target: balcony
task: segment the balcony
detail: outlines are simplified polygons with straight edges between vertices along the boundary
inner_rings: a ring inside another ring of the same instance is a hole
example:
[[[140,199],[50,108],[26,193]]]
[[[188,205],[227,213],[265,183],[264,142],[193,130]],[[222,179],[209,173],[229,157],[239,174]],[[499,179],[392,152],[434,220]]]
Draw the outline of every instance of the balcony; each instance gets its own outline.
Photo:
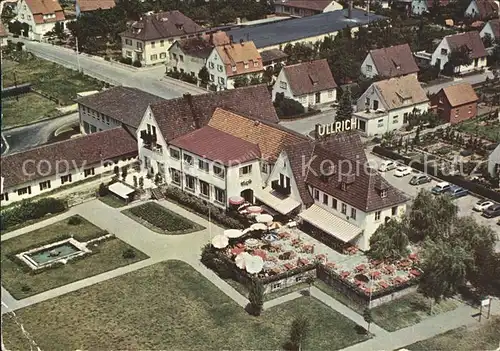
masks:
[[[271,188],[278,193],[284,196],[288,196],[291,194],[291,190],[290,186],[286,187],[283,187],[279,182],[279,180],[276,180],[271,182]]]
[[[142,130],[140,134],[140,138],[141,138],[143,142],[143,146],[148,149],[152,150],[152,148],[156,146],[157,137],[156,134],[154,134],[150,133],[145,130]]]

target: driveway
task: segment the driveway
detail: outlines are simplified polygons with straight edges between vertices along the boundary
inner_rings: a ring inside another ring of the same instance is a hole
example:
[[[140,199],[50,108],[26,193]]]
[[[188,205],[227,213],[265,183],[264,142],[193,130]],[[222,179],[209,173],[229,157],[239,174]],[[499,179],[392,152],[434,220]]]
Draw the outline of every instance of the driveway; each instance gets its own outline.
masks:
[[[477,74],[459,78],[454,78],[454,80],[440,84],[429,86],[424,87],[424,89],[427,93],[432,94],[437,93],[441,89],[447,86],[459,84],[465,82],[472,84],[480,83],[485,81],[487,76],[489,79],[493,79],[495,77],[491,71],[486,71],[483,73]]]
[[[6,154],[22,151],[47,143],[54,132],[61,127],[75,123],[78,123],[79,118],[78,113],[72,113],[72,114],[53,119],[48,120],[29,125],[11,129],[4,131],[2,135],[6,142],[7,146],[5,153]]]
[[[293,120],[289,120],[281,119],[280,125],[305,135],[309,135],[310,132],[314,130],[316,124],[326,124],[334,122],[336,114],[336,109],[332,109],[312,116],[300,119]]]
[[[83,54],[77,55],[75,51],[70,49],[45,43],[30,41],[19,38],[18,39],[8,38],[14,41],[21,41],[25,44],[25,48],[37,56],[73,69],[80,69],[86,74],[114,85],[123,85],[137,88],[166,99],[170,99],[182,96],[184,93],[199,94],[206,91],[186,83],[182,82],[173,81],[164,77],[165,69],[164,65],[139,69],[140,70],[117,63],[105,61],[103,58]]]

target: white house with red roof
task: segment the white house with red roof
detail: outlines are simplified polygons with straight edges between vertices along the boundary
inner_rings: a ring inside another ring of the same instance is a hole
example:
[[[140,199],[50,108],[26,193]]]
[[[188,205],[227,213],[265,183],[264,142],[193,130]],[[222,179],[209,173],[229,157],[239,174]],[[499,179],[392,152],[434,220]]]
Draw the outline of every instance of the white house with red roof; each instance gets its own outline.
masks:
[[[20,0],[17,6],[17,14],[15,20],[25,24],[27,31],[24,28],[21,34],[31,40],[41,41],[45,34],[53,30],[56,23],[65,21],[65,17],[63,9],[57,0]]]

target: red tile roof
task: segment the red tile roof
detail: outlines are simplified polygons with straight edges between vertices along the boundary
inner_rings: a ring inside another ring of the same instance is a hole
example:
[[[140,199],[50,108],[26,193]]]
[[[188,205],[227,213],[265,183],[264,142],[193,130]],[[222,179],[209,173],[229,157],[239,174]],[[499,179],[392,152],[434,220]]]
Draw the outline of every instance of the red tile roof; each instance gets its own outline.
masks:
[[[294,96],[299,96],[337,88],[337,85],[334,79],[326,59],[312,61],[286,66],[283,68],[287,79]]]
[[[379,76],[385,78],[390,78],[408,74],[417,73],[419,69],[416,63],[412,52],[408,44],[403,44],[401,45],[393,46],[386,48],[371,50],[370,54]]]
[[[4,179],[4,188],[13,187],[27,182],[57,174],[63,175],[76,168],[83,169],[95,164],[124,157],[135,157],[137,153],[137,142],[134,137],[122,128],[116,128],[43,146],[26,151],[11,154],[1,157],[1,175]]]
[[[499,5],[495,1],[489,0],[475,0],[479,13],[479,18],[485,19],[494,17],[498,17],[499,11]]]
[[[187,95],[181,98],[166,100],[159,102],[150,105],[152,111],[155,119],[164,138],[168,141],[176,138],[206,125],[218,107],[230,111],[255,119],[265,121],[272,123],[278,123],[279,119],[276,114],[267,86],[263,85],[253,86],[204,94],[195,96]]]
[[[283,5],[296,8],[301,8],[313,10],[318,11],[322,11],[333,1],[331,0],[286,0],[284,1],[277,1],[276,0],[275,5]]]
[[[477,58],[486,57],[487,53],[483,43],[480,37],[479,32],[475,31],[466,32],[447,36],[445,38],[449,45],[451,50],[458,50],[464,46],[468,49],[470,53],[470,57],[473,59]]]
[[[105,10],[110,9],[115,7],[115,0],[77,0],[77,3],[81,12],[88,12],[97,10],[102,9],[100,10]]]
[[[454,107],[478,101],[479,100],[477,95],[470,83],[464,83],[448,86],[442,89],[443,92],[451,106]]]
[[[65,19],[63,10],[61,6],[57,0],[26,0],[26,4],[27,4],[30,10],[33,15],[35,23],[40,24],[48,22],[52,22],[61,21]],[[44,15],[55,15],[55,17],[47,18],[43,18]]]
[[[244,74],[255,73],[263,71],[262,58],[253,41],[246,41],[248,42],[235,43],[224,45],[220,45],[215,47],[225,67],[226,76],[230,77]]]
[[[207,159],[213,161],[229,166],[254,160],[260,159],[261,153],[258,145],[249,142],[209,126],[205,126],[188,134],[182,136],[171,141],[170,144]]]
[[[133,38],[146,41],[151,40],[184,36],[191,34],[203,32],[203,28],[197,24],[191,19],[176,9],[175,11],[163,12],[146,16],[139,21],[134,22],[128,29],[120,34],[120,36],[128,38]]]

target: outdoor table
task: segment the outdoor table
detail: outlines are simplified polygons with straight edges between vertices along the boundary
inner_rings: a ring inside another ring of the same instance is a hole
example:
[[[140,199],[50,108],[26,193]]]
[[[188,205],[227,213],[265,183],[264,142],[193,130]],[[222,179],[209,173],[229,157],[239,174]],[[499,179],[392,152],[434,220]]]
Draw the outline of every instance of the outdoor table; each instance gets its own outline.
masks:
[[[420,276],[421,274],[421,272],[416,269],[412,269],[410,272],[410,274],[416,277]]]
[[[381,274],[382,273],[378,271],[374,271],[372,272],[371,273],[371,277],[375,279],[376,279],[380,278]]]
[[[309,264],[309,260],[308,260],[305,258],[300,258],[298,261],[299,265],[307,265]]]
[[[388,288],[389,286],[389,284],[388,283],[384,281],[381,281],[377,284],[380,286],[384,289]]]

